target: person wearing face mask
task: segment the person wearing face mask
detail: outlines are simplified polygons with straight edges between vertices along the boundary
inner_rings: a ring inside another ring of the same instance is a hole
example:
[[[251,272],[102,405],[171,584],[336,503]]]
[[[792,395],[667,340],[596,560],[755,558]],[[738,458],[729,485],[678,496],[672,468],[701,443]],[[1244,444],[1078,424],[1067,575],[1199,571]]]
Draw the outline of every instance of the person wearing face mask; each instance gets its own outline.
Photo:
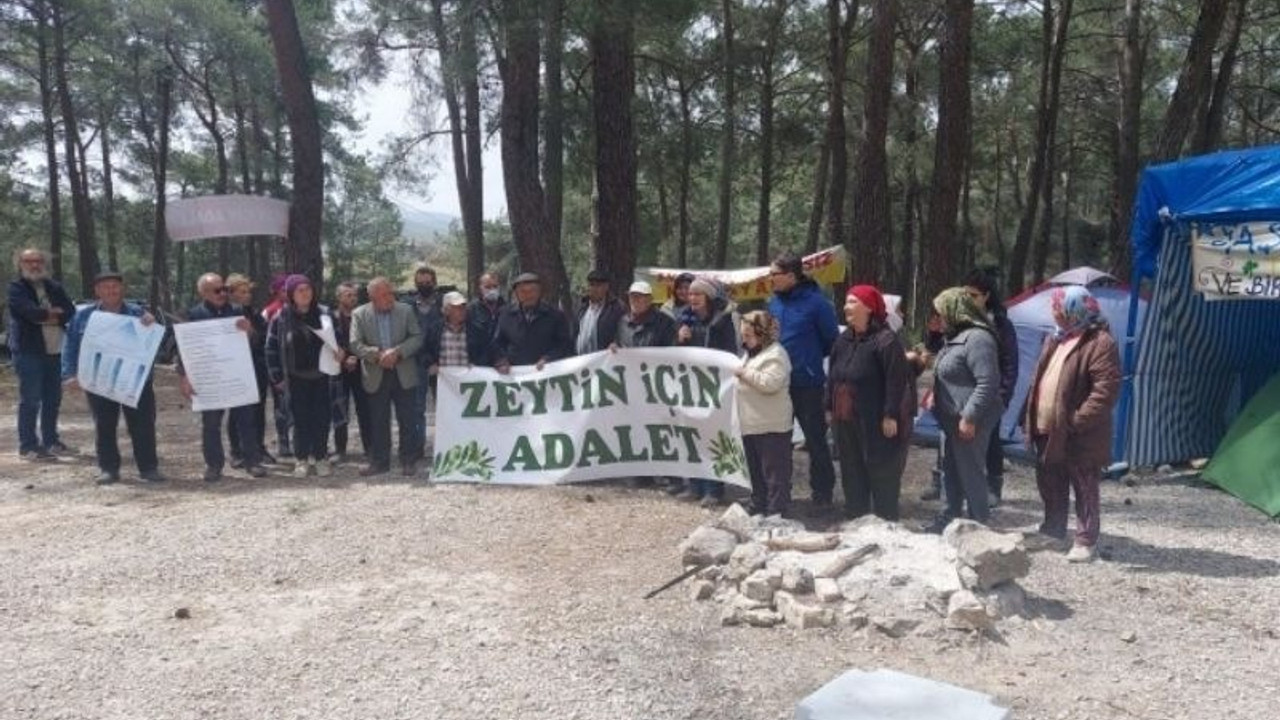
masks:
[[[444,321],[441,295],[437,289],[437,272],[427,264],[420,264],[415,268],[414,279],[415,293],[406,300],[413,309],[423,338],[438,332],[439,327]],[[417,385],[415,391],[415,414],[417,431],[420,438],[419,448],[425,448],[427,420],[428,397],[435,393],[437,377],[428,375],[426,366],[421,364],[424,358],[421,353],[417,359],[420,363],[419,374],[424,380]]]
[[[475,343],[479,351],[477,357],[477,365],[490,367],[494,364],[493,347],[498,331],[498,320],[505,303],[501,293],[501,283],[495,272],[484,272],[477,280],[480,295],[467,306],[467,329],[469,342]]]

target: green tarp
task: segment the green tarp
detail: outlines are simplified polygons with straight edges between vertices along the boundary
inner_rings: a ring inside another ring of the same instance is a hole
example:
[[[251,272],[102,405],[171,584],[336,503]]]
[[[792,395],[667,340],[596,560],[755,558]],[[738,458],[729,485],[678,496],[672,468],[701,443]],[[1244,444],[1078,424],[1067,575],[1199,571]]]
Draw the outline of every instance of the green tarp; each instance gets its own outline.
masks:
[[[1280,515],[1280,375],[1276,375],[1253,397],[1235,421],[1202,474],[1203,478],[1273,517]]]

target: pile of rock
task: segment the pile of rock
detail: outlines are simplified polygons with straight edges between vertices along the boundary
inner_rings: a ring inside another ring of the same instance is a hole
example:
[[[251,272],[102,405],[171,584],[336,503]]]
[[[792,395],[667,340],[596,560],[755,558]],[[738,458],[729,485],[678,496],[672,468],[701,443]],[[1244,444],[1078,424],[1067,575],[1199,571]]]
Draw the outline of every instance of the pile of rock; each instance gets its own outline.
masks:
[[[689,592],[695,600],[718,602],[723,624],[768,627],[785,623],[800,628],[844,626],[873,627],[892,637],[939,625],[958,630],[988,630],[1004,618],[1023,614],[1024,594],[1016,580],[1029,572],[1030,560],[1019,535],[1000,534],[972,521],[955,520],[941,537],[913,532],[899,525],[868,517],[850,522],[829,533],[809,532],[800,521],[750,516],[736,504],[716,520],[695,530],[680,546],[686,568],[698,567]]]

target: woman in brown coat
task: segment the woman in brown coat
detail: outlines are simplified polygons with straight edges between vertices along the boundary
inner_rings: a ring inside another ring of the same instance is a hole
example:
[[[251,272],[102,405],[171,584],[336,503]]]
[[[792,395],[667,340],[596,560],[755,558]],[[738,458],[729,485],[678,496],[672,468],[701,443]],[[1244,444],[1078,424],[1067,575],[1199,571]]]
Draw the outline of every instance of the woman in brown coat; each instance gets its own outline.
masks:
[[[1111,461],[1112,413],[1121,379],[1118,348],[1093,297],[1082,285],[1055,289],[1050,303],[1058,331],[1047,339],[1038,362],[1028,401],[1024,429],[1037,457],[1037,483],[1045,508],[1045,518],[1038,531],[1053,540],[1065,542],[1069,495],[1074,489],[1077,526],[1074,544],[1066,558],[1073,562],[1090,562],[1095,558],[1099,529],[1101,471]]]

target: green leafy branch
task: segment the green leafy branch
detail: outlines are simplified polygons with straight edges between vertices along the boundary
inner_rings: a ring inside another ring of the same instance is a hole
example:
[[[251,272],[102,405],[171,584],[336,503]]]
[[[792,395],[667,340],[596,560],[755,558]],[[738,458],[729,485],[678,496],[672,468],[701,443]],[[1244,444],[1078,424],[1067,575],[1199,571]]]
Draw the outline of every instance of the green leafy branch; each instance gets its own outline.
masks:
[[[748,475],[748,470],[744,450],[739,440],[721,430],[716,437],[711,440],[710,449],[713,460],[713,470],[718,478],[735,474]]]
[[[466,444],[452,447],[442,454],[436,453],[434,460],[433,475],[440,477],[457,474],[489,481],[493,479],[495,458],[490,454],[488,448],[481,447],[477,441],[473,440]]]

